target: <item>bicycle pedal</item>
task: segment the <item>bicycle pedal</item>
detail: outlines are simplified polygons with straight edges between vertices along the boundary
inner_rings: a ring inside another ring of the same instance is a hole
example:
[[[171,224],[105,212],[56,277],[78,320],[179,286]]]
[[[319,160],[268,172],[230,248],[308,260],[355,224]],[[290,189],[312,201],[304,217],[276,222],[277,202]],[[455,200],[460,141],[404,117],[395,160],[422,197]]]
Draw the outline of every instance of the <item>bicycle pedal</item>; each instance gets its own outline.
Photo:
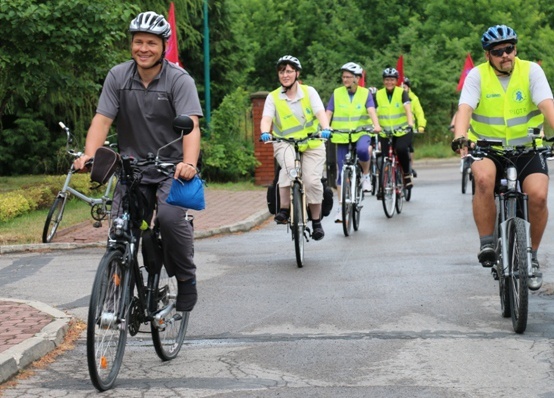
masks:
[[[494,280],[497,281],[499,280],[499,277],[496,267],[493,267],[491,270],[491,275],[492,275]]]

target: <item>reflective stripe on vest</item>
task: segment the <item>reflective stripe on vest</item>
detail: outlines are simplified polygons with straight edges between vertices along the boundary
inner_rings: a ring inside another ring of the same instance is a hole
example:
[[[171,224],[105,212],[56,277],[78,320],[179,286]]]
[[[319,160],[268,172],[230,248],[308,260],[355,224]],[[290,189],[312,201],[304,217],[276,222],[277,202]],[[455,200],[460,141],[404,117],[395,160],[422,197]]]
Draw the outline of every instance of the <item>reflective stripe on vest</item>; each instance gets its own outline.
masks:
[[[377,103],[377,114],[380,126],[384,129],[391,130],[396,130],[408,126],[408,120],[404,106],[402,102],[403,89],[395,86],[392,97],[390,102],[385,88],[378,90],[376,95]],[[407,134],[403,132],[395,135],[399,136]]]
[[[493,69],[488,62],[482,64],[477,67],[481,77],[481,96],[478,104],[473,113],[470,125],[469,138],[474,141],[478,139],[491,139],[502,140],[504,146],[529,145],[532,141],[528,134],[528,128],[542,128],[544,117],[532,101],[529,82],[530,62],[521,60],[515,57],[515,65],[507,88],[505,92]]]
[[[333,129],[346,130],[353,130],[359,127],[368,127],[372,125],[366,106],[367,100],[370,94],[368,89],[363,87],[358,87],[351,100],[346,87],[341,87],[334,90],[334,109],[331,126]],[[348,143],[348,134],[336,134],[331,137],[331,142],[340,144],[344,144]],[[352,135],[352,142],[357,142],[361,136],[367,134],[363,132]]]
[[[298,139],[306,138],[310,134],[316,133],[318,128],[318,122],[311,107],[307,85],[298,85],[304,94],[300,101],[303,113],[306,120],[304,126],[293,112],[287,101],[278,97],[282,91],[282,87],[271,92],[275,104],[276,114],[273,120],[273,134],[278,137],[286,137]],[[312,148],[322,145],[322,141],[313,140],[305,144],[299,146],[303,152],[307,147]]]

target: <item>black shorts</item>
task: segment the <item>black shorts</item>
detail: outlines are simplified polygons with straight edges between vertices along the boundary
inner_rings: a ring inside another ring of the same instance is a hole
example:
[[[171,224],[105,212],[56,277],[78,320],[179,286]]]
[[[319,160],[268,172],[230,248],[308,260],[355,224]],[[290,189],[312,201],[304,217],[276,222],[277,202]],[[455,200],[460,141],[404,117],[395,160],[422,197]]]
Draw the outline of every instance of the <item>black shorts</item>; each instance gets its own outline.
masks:
[[[541,154],[526,154],[517,156],[510,157],[510,160],[515,164],[518,171],[518,179],[521,185],[526,177],[531,174],[538,173],[543,174],[548,176],[548,168],[546,159]],[[496,178],[498,184],[504,175],[501,165],[505,164],[497,159],[500,157],[493,156],[489,157],[494,161],[497,166],[497,171]]]

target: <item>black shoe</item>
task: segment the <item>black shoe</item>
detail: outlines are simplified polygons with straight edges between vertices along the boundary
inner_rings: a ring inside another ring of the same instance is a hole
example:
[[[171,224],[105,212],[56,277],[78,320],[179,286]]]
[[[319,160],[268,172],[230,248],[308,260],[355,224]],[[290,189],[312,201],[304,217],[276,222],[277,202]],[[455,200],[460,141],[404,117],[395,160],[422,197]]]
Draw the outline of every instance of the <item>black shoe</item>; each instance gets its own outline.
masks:
[[[190,312],[194,307],[197,301],[197,296],[196,281],[194,278],[187,281],[178,281],[178,293],[176,303],[176,310]]]
[[[416,170],[412,168],[412,174],[414,178],[417,178],[417,174]]]
[[[497,262],[496,253],[495,247],[493,243],[489,243],[481,246],[480,251],[478,255],[478,259],[482,266],[489,268],[493,266]]]
[[[325,235],[325,234],[320,221],[312,221],[312,229],[313,227],[312,237],[315,241],[322,240]]]
[[[383,198],[383,192],[380,190],[379,190],[376,195],[377,200],[382,200]]]
[[[278,213],[275,215],[274,220],[277,224],[287,224],[289,217],[289,209],[280,209]]]

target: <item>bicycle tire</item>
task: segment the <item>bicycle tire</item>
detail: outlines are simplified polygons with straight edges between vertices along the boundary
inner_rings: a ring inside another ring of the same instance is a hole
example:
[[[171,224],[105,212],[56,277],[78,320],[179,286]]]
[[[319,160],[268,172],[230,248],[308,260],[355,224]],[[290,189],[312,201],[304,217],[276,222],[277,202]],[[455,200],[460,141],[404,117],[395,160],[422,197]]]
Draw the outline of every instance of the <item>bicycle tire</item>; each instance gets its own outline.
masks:
[[[364,192],[362,188],[362,183],[361,178],[362,174],[362,170],[358,168],[357,173],[355,191],[355,200],[352,207],[352,226],[355,232],[359,230],[361,211],[362,207],[361,203],[364,198]]]
[[[94,282],[89,306],[87,332],[87,359],[89,374],[93,385],[100,391],[104,391],[113,387],[123,360],[127,335],[127,324],[116,314],[124,314],[123,318],[128,319],[129,306],[123,302],[125,298],[124,289],[126,275],[123,252],[119,250],[108,250],[101,259]]]
[[[354,199],[351,194],[352,190],[353,176],[352,169],[347,166],[343,170],[343,177],[341,186],[342,190],[341,196],[342,202],[341,208],[342,212],[342,223],[343,231],[344,235],[348,237],[351,233],[352,229],[352,211],[354,204]]]
[[[377,177],[377,171],[378,169],[376,157],[374,159],[373,155],[370,160],[370,168],[369,168],[371,175],[371,183],[372,185],[371,194],[373,197],[376,193],[378,180]]]
[[[384,211],[387,218],[392,218],[394,214],[395,210],[396,194],[396,189],[394,185],[393,177],[393,170],[391,161],[387,160],[383,162],[381,174],[381,181],[380,188],[382,191],[382,202]]]
[[[405,188],[404,190],[403,173],[401,168],[398,164],[395,171],[396,185],[396,191],[395,206],[397,214],[401,214],[403,209],[404,195]]]
[[[293,183],[292,218],[292,231],[294,239],[296,260],[298,268],[302,268],[304,264],[304,234],[306,226],[303,215],[304,214],[302,200],[302,194],[300,186],[298,182]]]
[[[44,226],[43,230],[42,239],[43,243],[50,243],[55,235],[60,224],[62,220],[66,202],[67,198],[66,196],[60,196],[58,195],[54,201],[47,215]]]
[[[465,159],[463,165],[462,169],[462,173],[461,188],[462,194],[465,194],[467,189],[467,184],[469,179],[469,175],[468,168],[466,164],[466,163]]]
[[[527,324],[528,312],[528,267],[526,229],[524,220],[516,217],[509,220],[507,226],[508,251],[509,263],[508,288],[510,298],[511,314],[513,328],[516,333],[520,334],[524,333]]]
[[[496,221],[495,222],[494,241],[498,243],[496,243],[496,252],[498,260],[496,266],[496,270],[498,278],[499,286],[499,294],[501,305],[501,313],[502,317],[507,318],[511,316],[510,296],[508,290],[506,277],[504,273],[502,253],[502,240],[499,236],[500,226],[499,215],[497,211]],[[499,206],[498,199],[496,201],[496,206]]]
[[[412,189],[413,187],[411,186],[409,187],[405,187],[404,190],[404,199],[407,203],[408,202],[411,200]]]
[[[174,359],[180,351],[184,341],[186,334],[190,312],[180,312],[175,309],[177,293],[177,281],[175,276],[169,277],[165,268],[162,266],[159,276],[158,282],[154,289],[157,293],[157,306],[156,310],[160,312],[168,307],[172,309],[161,318],[157,318],[157,320],[150,323],[153,343],[156,352],[162,361],[168,361]]]

